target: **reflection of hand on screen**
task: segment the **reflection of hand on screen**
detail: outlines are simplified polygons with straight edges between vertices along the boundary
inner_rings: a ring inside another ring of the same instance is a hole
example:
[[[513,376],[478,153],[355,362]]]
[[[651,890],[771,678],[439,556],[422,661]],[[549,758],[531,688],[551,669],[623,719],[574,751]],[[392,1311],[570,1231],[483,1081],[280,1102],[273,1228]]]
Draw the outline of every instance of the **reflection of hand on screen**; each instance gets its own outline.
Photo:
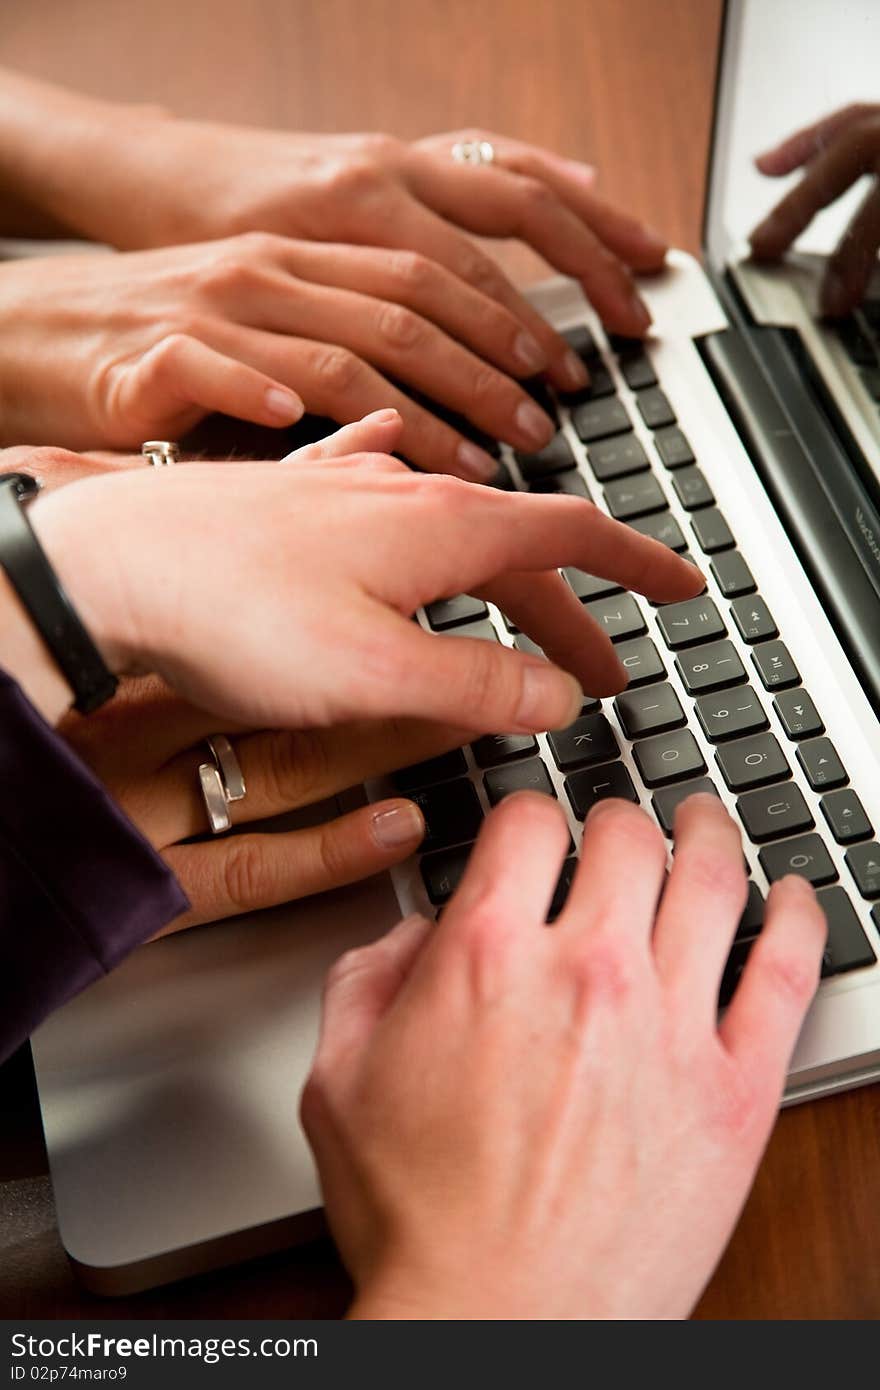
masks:
[[[861,103],[848,106],[795,133],[774,148],[756,157],[757,169],[771,177],[785,176],[798,168],[806,169],[802,179],[752,232],[750,240],[754,257],[766,261],[780,257],[812,220],[816,213],[837,199],[863,174],[875,175],[874,182],[828,262],[821,297],[823,312],[836,317],[846,314],[861,300],[876,262],[880,232],[880,104]]]

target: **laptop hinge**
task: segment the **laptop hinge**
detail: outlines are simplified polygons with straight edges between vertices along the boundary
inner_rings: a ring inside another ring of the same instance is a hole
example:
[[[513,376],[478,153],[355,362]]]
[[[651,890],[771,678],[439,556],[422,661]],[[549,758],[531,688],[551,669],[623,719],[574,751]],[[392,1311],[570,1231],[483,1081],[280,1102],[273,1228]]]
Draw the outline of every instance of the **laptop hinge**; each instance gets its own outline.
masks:
[[[775,330],[738,328],[709,335],[699,341],[698,348],[803,566],[823,604],[847,656],[874,710],[880,715],[880,518],[856,479],[850,461],[841,462],[841,452],[826,423],[815,410],[799,419],[768,381],[757,354],[773,360],[774,381],[777,367],[790,369],[790,360],[783,360],[784,346],[773,341]]]

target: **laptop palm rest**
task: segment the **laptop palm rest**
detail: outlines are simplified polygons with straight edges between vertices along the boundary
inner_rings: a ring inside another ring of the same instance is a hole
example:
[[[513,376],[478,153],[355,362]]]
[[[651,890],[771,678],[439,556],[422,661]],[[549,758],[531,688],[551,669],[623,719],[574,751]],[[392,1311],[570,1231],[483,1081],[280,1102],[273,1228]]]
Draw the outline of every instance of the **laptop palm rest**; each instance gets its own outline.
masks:
[[[298,1096],[315,1047],[323,975],[340,952],[378,936],[401,915],[390,880],[384,873],[366,883],[292,905],[195,929],[146,946],[48,1020],[33,1038],[34,1057],[62,1242],[86,1286],[101,1294],[127,1293],[311,1238],[321,1230],[319,1187],[298,1117]]]

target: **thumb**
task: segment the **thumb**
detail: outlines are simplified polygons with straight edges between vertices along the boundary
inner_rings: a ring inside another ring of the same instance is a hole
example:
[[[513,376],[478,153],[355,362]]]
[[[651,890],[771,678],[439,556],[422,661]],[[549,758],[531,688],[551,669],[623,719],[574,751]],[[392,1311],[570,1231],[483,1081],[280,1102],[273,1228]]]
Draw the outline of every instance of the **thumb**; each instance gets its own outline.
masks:
[[[388,646],[394,653],[392,679],[386,667],[371,691],[366,676],[360,694],[370,705],[369,716],[410,715],[441,723],[451,723],[478,733],[540,732],[567,726],[577,718],[584,702],[583,692],[575,677],[543,659],[507,648],[500,643],[479,638],[433,635],[395,615],[388,615],[396,628]]]

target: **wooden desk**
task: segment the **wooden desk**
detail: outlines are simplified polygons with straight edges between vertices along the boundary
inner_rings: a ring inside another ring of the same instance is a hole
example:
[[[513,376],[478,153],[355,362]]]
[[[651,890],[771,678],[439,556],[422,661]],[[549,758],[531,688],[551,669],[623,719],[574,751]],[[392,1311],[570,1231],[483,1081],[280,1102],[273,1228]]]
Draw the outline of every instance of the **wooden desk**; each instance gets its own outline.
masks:
[[[111,97],[162,101],[182,113],[319,131],[382,129],[407,137],[472,123],[527,138],[598,164],[606,194],[660,228],[677,244],[697,251],[720,0],[320,0],[153,0],[149,6],[118,5],[114,0],[31,0],[27,6],[6,6],[0,24],[0,61]],[[698,1310],[706,1317],[880,1317],[880,1086],[788,1111],[781,1117],[738,1231]],[[330,1246],[313,1247],[117,1303],[99,1303],[76,1289],[57,1238],[39,1124],[26,1059],[19,1058],[0,1072],[4,1148],[0,1162],[0,1311],[4,1316],[81,1317],[291,1316],[338,1317],[348,1289]],[[518,254],[512,262],[522,274],[535,274],[534,262]]]

